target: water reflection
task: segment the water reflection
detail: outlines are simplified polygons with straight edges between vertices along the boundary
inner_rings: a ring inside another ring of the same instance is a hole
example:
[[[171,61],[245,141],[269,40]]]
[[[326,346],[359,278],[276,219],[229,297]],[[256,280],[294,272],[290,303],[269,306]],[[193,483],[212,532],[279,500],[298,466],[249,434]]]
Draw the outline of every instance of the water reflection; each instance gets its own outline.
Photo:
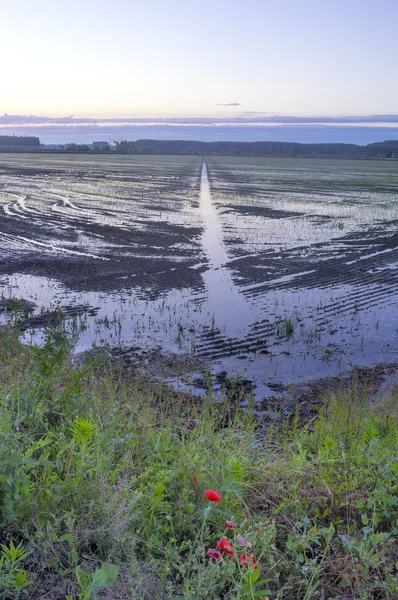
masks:
[[[160,349],[180,355],[184,353],[203,359],[213,369],[247,377],[256,382],[258,398],[272,392],[276,385],[306,380],[312,377],[341,374],[352,365],[395,361],[398,349],[397,320],[398,210],[396,198],[398,166],[380,161],[324,161],[207,157],[207,165],[197,157],[87,157],[9,158],[0,167],[0,258],[4,273],[15,273],[0,277],[0,290],[4,297],[24,298],[37,304],[37,314],[58,304],[63,308],[95,307],[93,313],[83,311],[84,330],[78,340],[78,351],[105,343],[132,353],[136,349]],[[36,328],[32,340],[40,342],[43,335]]]
[[[222,225],[216,208],[213,203],[207,173],[207,166],[204,161],[202,168],[200,203],[200,208],[203,220],[203,230],[202,241],[203,249],[208,259],[208,269],[202,274],[206,287],[207,303],[207,311],[214,316],[214,324],[226,335],[230,337],[245,336],[253,319],[251,305],[240,292],[232,278],[231,270],[227,267],[228,259],[227,250],[223,240],[223,234]]]

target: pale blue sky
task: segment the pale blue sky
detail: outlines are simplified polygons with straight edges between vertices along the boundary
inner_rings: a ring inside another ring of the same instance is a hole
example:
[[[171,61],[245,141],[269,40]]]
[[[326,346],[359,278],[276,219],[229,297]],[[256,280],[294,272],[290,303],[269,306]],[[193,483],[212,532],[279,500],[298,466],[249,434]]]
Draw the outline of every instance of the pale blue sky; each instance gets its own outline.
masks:
[[[0,36],[1,68],[0,113],[48,115],[103,116],[236,115],[245,111],[263,111],[282,114],[353,114],[398,113],[398,0],[239,0],[62,0],[0,0]],[[238,102],[240,106],[222,108],[216,104]]]

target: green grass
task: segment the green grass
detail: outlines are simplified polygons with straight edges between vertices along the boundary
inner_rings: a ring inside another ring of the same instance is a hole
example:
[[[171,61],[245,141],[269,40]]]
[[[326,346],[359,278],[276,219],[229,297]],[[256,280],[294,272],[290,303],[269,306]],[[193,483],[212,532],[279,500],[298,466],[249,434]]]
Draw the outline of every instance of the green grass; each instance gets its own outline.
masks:
[[[238,410],[227,400],[217,403],[210,392],[200,399],[176,393],[161,384],[155,385],[122,366],[113,366],[105,353],[80,363],[72,360],[73,343],[59,326],[49,330],[43,348],[21,346],[13,329],[0,329],[0,524],[1,528],[0,599],[22,598],[113,599],[235,599],[306,600],[311,598],[344,600],[397,598],[398,468],[397,418],[395,399],[381,410],[370,406],[354,386],[349,394],[330,397],[313,420],[306,423],[298,415],[262,432],[250,409]],[[225,535],[236,545],[234,558],[223,552],[222,561],[214,561],[205,555]],[[247,569],[237,559],[246,550],[258,561]],[[215,489],[223,495],[220,504],[206,500],[205,489]],[[239,548],[238,533],[251,543],[251,547]],[[226,529],[225,520],[239,523],[236,530]]]

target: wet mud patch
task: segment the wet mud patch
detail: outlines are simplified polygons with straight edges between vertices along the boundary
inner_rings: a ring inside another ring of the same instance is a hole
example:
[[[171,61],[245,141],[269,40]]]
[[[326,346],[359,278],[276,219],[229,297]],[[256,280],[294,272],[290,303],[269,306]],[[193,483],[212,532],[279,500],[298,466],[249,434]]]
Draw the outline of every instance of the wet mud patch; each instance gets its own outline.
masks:
[[[287,210],[277,210],[270,207],[258,205],[254,203],[251,205],[234,205],[233,207],[226,205],[223,208],[221,205],[221,212],[224,212],[232,214],[240,214],[247,215],[260,216],[269,219],[283,219],[302,216],[303,213],[290,212]]]
[[[123,289],[134,288],[138,296],[147,298],[151,300],[158,298],[172,287],[177,289],[192,288],[198,289],[204,286],[195,260],[181,262],[154,256],[147,257],[143,256],[121,257],[116,260],[103,261],[85,257],[68,256],[64,257],[48,255],[40,257],[21,252],[8,259],[0,260],[0,275],[12,275],[19,273],[37,277],[56,278],[61,284],[77,293],[86,291],[107,292],[119,291]]]

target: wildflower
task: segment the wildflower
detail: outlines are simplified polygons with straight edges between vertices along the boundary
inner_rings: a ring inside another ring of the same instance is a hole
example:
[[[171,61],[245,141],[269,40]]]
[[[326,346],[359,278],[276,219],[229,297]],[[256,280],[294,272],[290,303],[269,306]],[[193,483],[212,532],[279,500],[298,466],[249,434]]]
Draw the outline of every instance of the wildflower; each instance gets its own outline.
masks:
[[[215,502],[215,503],[220,504],[222,496],[221,495],[218,491],[212,490],[205,490],[205,494],[208,501]]]
[[[236,529],[238,527],[238,523],[236,522],[234,522],[234,523],[228,520],[225,523],[226,527],[230,529]]]
[[[217,547],[228,554],[232,557],[234,557],[234,544],[226,537],[222,537],[217,543]]]
[[[251,547],[251,543],[240,534],[238,532],[237,536],[237,539],[239,543],[242,547],[246,547],[246,546],[250,548]]]
[[[241,554],[238,559],[239,563],[245,568],[253,567],[255,570],[259,568],[257,564],[256,565],[256,560],[253,554],[251,554],[244,552],[246,553]]]
[[[222,556],[221,552],[216,549],[210,549],[207,554],[208,557],[213,559],[216,561],[222,560]]]

